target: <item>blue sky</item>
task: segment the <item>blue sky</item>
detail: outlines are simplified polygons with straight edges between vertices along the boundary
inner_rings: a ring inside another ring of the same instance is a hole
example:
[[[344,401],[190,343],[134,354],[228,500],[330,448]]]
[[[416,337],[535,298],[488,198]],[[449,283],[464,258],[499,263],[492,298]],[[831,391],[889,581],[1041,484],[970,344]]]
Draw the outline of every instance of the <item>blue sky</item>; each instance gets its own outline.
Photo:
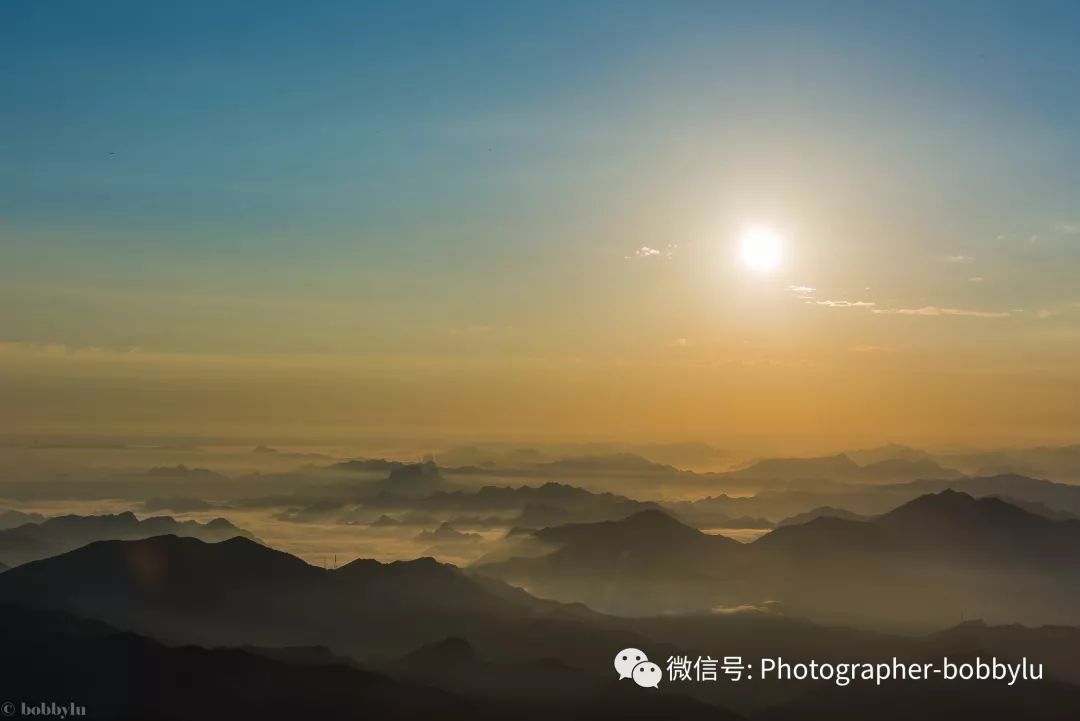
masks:
[[[1080,7],[1066,2],[801,3],[645,2],[505,3],[204,3],[11,1],[0,8],[0,93],[0,345],[176,354],[183,357],[406,356],[432,362],[465,356],[509,362],[666,363],[673,342],[704,361],[791,358],[830,363],[852,347],[896,347],[898,373],[978,358],[992,369],[1020,368],[1017,347],[1035,348],[1034,367],[1057,373],[1077,348],[1080,212]],[[738,227],[764,219],[791,236],[784,269],[771,279],[747,278],[727,261]],[[786,288],[815,287],[816,300],[866,304],[809,306]],[[943,322],[898,317],[923,308],[956,310]]]

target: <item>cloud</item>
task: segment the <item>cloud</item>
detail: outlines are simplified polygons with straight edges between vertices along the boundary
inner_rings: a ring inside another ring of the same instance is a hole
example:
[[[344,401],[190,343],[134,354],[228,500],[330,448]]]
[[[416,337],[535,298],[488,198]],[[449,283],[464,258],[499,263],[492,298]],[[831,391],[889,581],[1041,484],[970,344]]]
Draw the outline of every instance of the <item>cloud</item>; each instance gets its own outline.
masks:
[[[661,258],[664,259],[671,259],[678,246],[674,244],[668,244],[663,250],[647,246],[643,246],[634,251],[633,255],[623,257],[628,260],[639,259]]]
[[[972,261],[974,257],[960,254],[955,255],[947,256],[942,260],[949,263],[967,263]]]
[[[1058,315],[1058,312],[1054,310],[1043,308],[1036,313],[1036,317],[1040,319],[1046,319]]]
[[[815,291],[815,288],[804,285],[788,285],[786,290],[794,294],[801,299],[810,299]]]
[[[981,283],[985,282],[985,278],[981,276],[973,276],[968,278],[968,282],[973,283]]]
[[[918,308],[907,308],[893,309],[875,308],[870,311],[876,314],[890,314],[933,317],[942,316],[960,316],[994,318],[1003,318],[1012,316],[1012,311],[987,311],[929,306]]]
[[[809,304],[831,307],[865,307],[870,308],[876,306],[876,302],[862,301],[834,300],[807,300],[806,303]]]
[[[684,348],[688,346],[688,339],[680,337],[674,340],[671,345],[674,347]]]
[[[1080,222],[1062,222],[1057,224],[1056,228],[1059,232],[1072,235],[1076,234],[1080,234]]]

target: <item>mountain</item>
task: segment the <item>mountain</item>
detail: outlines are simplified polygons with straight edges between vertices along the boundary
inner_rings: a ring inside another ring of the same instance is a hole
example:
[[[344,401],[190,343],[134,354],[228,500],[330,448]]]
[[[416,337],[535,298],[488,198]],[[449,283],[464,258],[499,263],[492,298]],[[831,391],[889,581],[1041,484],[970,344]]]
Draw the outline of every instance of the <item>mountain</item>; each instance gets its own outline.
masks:
[[[778,600],[789,612],[832,622],[940,624],[974,612],[996,620],[1080,622],[1080,612],[1070,600],[1080,589],[1080,578],[1075,571],[1080,540],[1080,520],[1051,521],[994,498],[977,499],[951,490],[917,498],[881,516],[865,520],[821,516],[800,524],[781,526],[748,545],[705,534],[655,512],[640,514],[616,523],[574,524],[533,532],[528,556],[481,560],[476,571],[502,578],[542,596],[565,601],[578,599],[599,610],[629,616],[720,608],[757,608]]]
[[[858,521],[870,520],[868,517],[848,511],[844,509],[827,506],[821,506],[806,512],[794,515],[784,519],[777,524],[777,526],[783,526],[800,525],[816,519],[824,517]]]
[[[503,717],[498,709],[477,704],[456,694],[393,679],[385,675],[338,663],[292,664],[250,651],[220,648],[170,647],[156,641],[50,610],[0,605],[0,633],[5,641],[5,652],[17,655],[20,661],[4,671],[4,688],[33,707],[46,698],[83,707],[91,718],[206,719],[266,718],[287,720],[312,716],[394,719],[457,717],[492,719]]]
[[[754,715],[754,721],[817,721],[824,718],[833,721],[909,721],[913,719],[946,719],[953,721],[1072,721],[1080,708],[1080,686],[1053,681],[1018,681],[1013,687],[999,681],[960,681],[935,678],[928,680],[885,681],[879,686],[869,683],[853,683],[845,687],[824,681],[803,695]],[[973,658],[953,659],[972,663]],[[929,659],[925,661],[940,663],[940,659]]]
[[[534,465],[532,470],[545,475],[569,474],[574,475],[582,474],[589,475],[630,475],[679,474],[680,470],[671,466],[653,462],[639,455],[628,453],[612,453],[614,454],[571,457]]]
[[[192,538],[162,536],[136,541],[100,541],[56,557],[30,563],[0,574],[0,600],[63,610],[173,643],[245,646],[323,646],[358,659],[387,659],[448,636],[463,637],[494,658],[529,659],[559,655],[570,645],[581,650],[582,658],[609,666],[611,649],[623,647],[635,634],[592,625],[595,616],[583,608],[542,601],[496,581],[473,579],[458,569],[427,558],[386,564],[360,559],[333,571],[312,566],[299,559],[239,537],[211,545]]]
[[[168,511],[176,513],[206,512],[212,510],[213,505],[205,500],[197,498],[180,496],[160,497],[156,496],[143,502],[143,511],[150,512]]]
[[[553,482],[549,482],[539,486],[484,486],[475,491],[437,491],[425,497],[405,500],[388,494],[369,500],[366,506],[388,509],[404,509],[432,513],[461,512],[502,514],[505,525],[534,527],[576,522],[613,520],[620,519],[639,511],[657,507],[656,503],[636,501],[613,493],[597,493],[575,486]]]
[[[193,521],[179,521],[167,516],[151,517],[140,520],[131,512],[91,516],[66,515],[50,518],[39,523],[29,523],[0,532],[0,561],[13,566],[69,551],[97,540],[112,539],[136,539],[165,534],[194,537],[209,541],[218,541],[238,536],[255,538],[250,532],[235,526],[224,518],[217,518],[205,523]]]
[[[438,526],[435,530],[429,531],[422,531],[414,538],[419,541],[430,543],[448,543],[475,542],[480,541],[484,538],[478,534],[472,533],[465,533],[457,530],[451,524],[444,522]]]
[[[328,470],[335,471],[358,472],[367,472],[388,473],[398,469],[406,465],[401,462],[383,459],[355,459],[337,463],[328,466]]]
[[[856,474],[860,482],[893,482],[927,478],[934,479],[954,479],[964,477],[961,472],[950,468],[946,468],[929,458],[914,459],[902,458],[893,458],[879,461],[861,466]]]
[[[709,497],[692,501],[663,502],[662,508],[681,521],[696,528],[705,529],[772,529],[775,524],[766,518],[747,515],[738,515],[738,501],[745,499],[733,499],[725,495],[717,497]]]
[[[941,479],[954,479],[964,476],[960,471],[943,467],[929,457],[903,454],[898,457],[880,457],[864,464],[856,463],[847,453],[833,456],[810,458],[794,458],[762,459],[744,468],[719,475],[726,480],[752,480],[763,483],[822,481],[848,483],[885,483],[907,481],[924,478]],[[870,458],[875,458],[879,454],[865,454]]]
[[[1021,508],[1033,514],[1045,517],[1054,520],[1063,520],[1078,519],[1077,515],[1068,511],[1052,508],[1043,503],[1035,501],[1029,501],[1005,495],[993,495],[987,497],[997,498],[1008,504]]]
[[[896,460],[919,461],[932,458],[929,453],[906,445],[892,443],[888,443],[877,447],[844,452],[848,457],[861,466],[865,466],[878,463],[883,461]]]
[[[979,620],[971,620],[932,634],[923,641],[927,649],[938,655],[993,656],[1004,659],[1017,660],[1027,657],[1044,664],[1049,677],[1080,684],[1080,660],[1075,652],[1080,645],[1080,628],[1073,626],[1048,625],[1032,627],[1017,624],[1001,625],[991,625]]]
[[[730,477],[761,480],[800,480],[823,479],[843,481],[857,477],[861,468],[844,453],[833,456],[809,458],[786,458],[762,459],[744,468],[723,475]]]
[[[286,719],[321,717],[402,720],[467,718],[482,721],[516,718],[531,721],[565,718],[598,721],[617,718],[737,721],[740,716],[708,704],[662,690],[641,689],[607,675],[595,678],[553,660],[501,665],[479,658],[466,641],[452,639],[420,648],[384,671],[368,670],[322,649],[228,648],[176,647],[57,611],[0,604],[0,631],[8,653],[17,654],[21,662],[5,672],[4,687],[32,707],[56,695],[63,708],[72,702],[92,718],[110,718],[191,720],[251,718]]]
[[[732,517],[752,517],[777,521],[824,506],[839,508],[864,516],[878,515],[920,496],[949,489],[963,492],[975,497],[997,496],[1022,504],[1039,504],[1045,507],[1036,512],[1051,517],[1080,517],[1080,486],[1015,475],[999,475],[986,477],[934,478],[889,483],[852,480],[843,483],[830,481],[773,483],[757,481],[752,495],[714,495],[691,502],[666,503],[665,507],[682,519],[700,528],[721,527],[725,520]]]
[[[531,546],[549,549],[547,554],[531,557],[512,557],[506,560],[482,560],[473,567],[480,573],[493,575],[526,588],[541,596],[565,601],[578,600],[601,611],[623,615],[702,609],[702,590],[708,594],[712,584],[708,582],[717,566],[732,562],[742,544],[723,536],[705,534],[676,520],[662,511],[651,508],[619,521],[571,524],[538,530],[528,535]]]
[[[476,698],[526,705],[537,716],[546,710],[549,718],[562,716],[558,707],[567,706],[575,710],[575,715],[598,713],[594,709],[604,709],[601,715],[606,718],[710,719],[716,721],[741,718],[735,714],[685,697],[671,695],[665,692],[644,694],[609,675],[600,676],[583,672],[556,659],[540,659],[516,664],[495,664],[484,658],[464,639],[448,638],[419,648],[387,667],[395,677]]]
[[[731,547],[738,544],[722,536],[709,536],[681,523],[662,511],[654,509],[641,511],[623,520],[594,523],[574,523],[538,531],[533,535],[541,540],[562,545],[568,557],[577,549],[609,549],[620,554],[632,553],[638,559],[651,558],[661,543],[665,545],[664,551],[698,552]]]
[[[759,558],[759,590],[791,604],[792,608],[818,618],[835,617],[836,612],[846,608],[852,616],[889,618],[928,623],[977,613],[1004,621],[1054,620],[1074,622],[1080,617],[1066,598],[1080,589],[1080,579],[1074,571],[1080,542],[1080,521],[1056,521],[1030,513],[995,498],[978,499],[950,490],[922,496],[868,522],[823,517],[804,524],[779,528],[750,545]],[[1026,588],[1022,598],[1014,592],[1017,587]]]
[[[4,530],[17,527],[29,523],[40,523],[44,521],[46,517],[38,513],[24,513],[14,509],[3,511],[0,515],[0,530]]]
[[[180,480],[196,482],[205,482],[209,481],[216,482],[228,480],[223,476],[215,471],[203,468],[191,468],[183,464],[169,467],[153,467],[137,475],[144,478],[154,480]]]
[[[373,484],[372,491],[381,492],[393,497],[413,498],[426,496],[444,487],[446,482],[433,462],[426,462],[414,464],[408,464],[392,469],[387,479]]]
[[[922,480],[909,483],[882,487],[882,492],[892,495],[905,495],[911,497],[949,489],[963,492],[974,497],[997,496],[1013,498],[1026,502],[1040,503],[1054,510],[1062,510],[1080,517],[1080,486],[1014,474],[1000,474],[953,480]]]
[[[1059,521],[1029,512],[995,497],[977,498],[949,489],[937,494],[921,496],[876,519],[875,524],[889,532],[909,548],[930,546],[937,553],[949,556],[957,554],[985,557],[997,563],[1012,560],[1035,564],[1049,564],[1058,561],[1069,563],[1074,561],[1080,545],[1080,520],[1072,519]]]
[[[940,456],[942,461],[954,467],[960,468],[972,475],[982,476],[1012,474],[1072,481],[1080,480],[1080,444],[1057,447],[1040,447],[1009,449],[971,453],[959,453]]]

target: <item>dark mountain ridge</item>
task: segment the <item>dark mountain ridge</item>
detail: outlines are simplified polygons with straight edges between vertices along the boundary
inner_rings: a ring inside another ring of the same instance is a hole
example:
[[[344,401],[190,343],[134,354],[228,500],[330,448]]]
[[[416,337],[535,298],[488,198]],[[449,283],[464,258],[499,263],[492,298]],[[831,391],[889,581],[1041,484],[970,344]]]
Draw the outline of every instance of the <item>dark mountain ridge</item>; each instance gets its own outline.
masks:
[[[97,540],[112,539],[133,540],[166,534],[195,537],[210,542],[215,542],[238,536],[254,539],[253,534],[234,525],[224,518],[217,518],[205,523],[193,521],[178,521],[168,516],[155,516],[140,520],[131,512],[87,516],[71,515],[52,517],[37,523],[28,523],[12,528],[0,531],[0,560],[12,566],[69,551]]]

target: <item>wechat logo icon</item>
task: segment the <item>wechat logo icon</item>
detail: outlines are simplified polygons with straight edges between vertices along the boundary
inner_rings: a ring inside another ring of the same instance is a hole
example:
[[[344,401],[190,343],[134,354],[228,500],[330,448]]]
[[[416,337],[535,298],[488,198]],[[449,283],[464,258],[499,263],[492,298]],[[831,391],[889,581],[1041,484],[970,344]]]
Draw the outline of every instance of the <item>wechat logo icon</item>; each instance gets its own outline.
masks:
[[[638,648],[625,648],[616,655],[614,661],[614,668],[618,672],[620,680],[631,678],[638,686],[645,688],[657,688],[662,676],[662,672],[659,666],[649,661],[646,654]]]

